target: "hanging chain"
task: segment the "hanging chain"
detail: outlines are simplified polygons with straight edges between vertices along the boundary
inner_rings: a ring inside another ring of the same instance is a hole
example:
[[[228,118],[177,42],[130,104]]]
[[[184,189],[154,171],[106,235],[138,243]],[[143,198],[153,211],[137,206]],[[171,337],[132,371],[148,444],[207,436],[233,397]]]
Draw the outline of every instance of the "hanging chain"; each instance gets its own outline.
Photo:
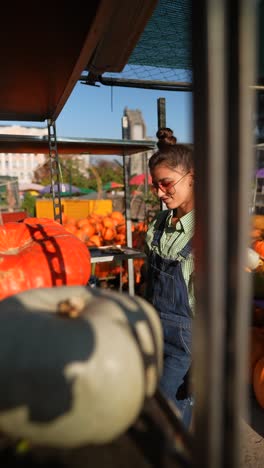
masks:
[[[61,193],[61,170],[58,155],[57,147],[56,130],[56,126],[54,121],[48,120],[47,123],[48,127],[49,147],[49,155],[51,178],[51,190],[53,202],[54,220],[58,220],[62,225],[62,216]]]

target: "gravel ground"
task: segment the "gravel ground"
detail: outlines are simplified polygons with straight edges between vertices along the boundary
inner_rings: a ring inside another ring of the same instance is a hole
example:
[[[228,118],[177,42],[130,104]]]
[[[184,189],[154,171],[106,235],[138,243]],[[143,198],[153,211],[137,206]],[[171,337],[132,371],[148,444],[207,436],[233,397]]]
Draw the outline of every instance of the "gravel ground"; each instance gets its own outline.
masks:
[[[241,468],[264,468],[264,409],[261,408],[256,401],[253,394],[251,392],[250,399],[250,404],[249,421],[243,421],[242,427],[243,435],[243,442],[241,458]]]
[[[175,465],[175,460],[165,457],[165,451],[161,451],[161,434],[156,430],[145,432],[144,425],[139,425],[143,437],[131,437],[131,431],[125,433],[112,443],[99,446],[90,446],[58,453],[56,450],[42,449],[23,454],[15,454],[12,447],[4,449],[0,447],[0,467],[27,468],[155,468],[163,466],[167,468],[179,468],[183,466],[181,463]],[[242,420],[242,433],[243,441],[241,453],[241,461],[240,468],[264,468],[264,409],[260,408],[255,399],[252,393],[250,397],[249,421]],[[153,423],[156,419],[154,413]],[[159,458],[163,452],[162,459]]]

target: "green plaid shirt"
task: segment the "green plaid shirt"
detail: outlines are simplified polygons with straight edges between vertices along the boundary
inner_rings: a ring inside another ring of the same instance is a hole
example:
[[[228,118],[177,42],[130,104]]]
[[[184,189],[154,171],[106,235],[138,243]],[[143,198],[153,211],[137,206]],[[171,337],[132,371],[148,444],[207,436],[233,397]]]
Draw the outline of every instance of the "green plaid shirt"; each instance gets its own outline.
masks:
[[[164,212],[160,212],[154,220],[150,223],[146,234],[145,249],[147,256],[152,249],[163,258],[176,260],[180,258],[179,253],[187,243],[193,236],[194,232],[194,210],[181,217],[174,227],[171,224],[172,214],[173,214],[172,210],[167,210],[167,216],[165,228],[160,241],[159,246],[153,246],[151,245],[154,233],[154,226],[157,220],[162,216],[164,216]],[[195,303],[194,292],[194,257],[192,252],[187,258],[181,262],[182,270],[188,293],[189,304],[194,316],[194,307]]]

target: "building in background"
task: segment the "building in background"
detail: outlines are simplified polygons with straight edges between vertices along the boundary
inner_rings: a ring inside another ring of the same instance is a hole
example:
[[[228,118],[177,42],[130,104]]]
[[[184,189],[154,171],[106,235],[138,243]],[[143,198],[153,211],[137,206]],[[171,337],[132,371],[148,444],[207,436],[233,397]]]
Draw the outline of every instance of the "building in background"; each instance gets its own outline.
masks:
[[[23,153],[0,153],[0,176],[4,176],[17,177],[20,183],[28,183],[32,182],[33,174],[37,166],[43,164],[45,160],[45,154]],[[42,136],[47,135],[48,131],[47,128],[43,128],[20,126],[16,125],[10,126],[6,126],[0,125],[0,134],[23,135],[38,136]]]
[[[145,200],[148,193],[148,183],[149,178],[148,161],[154,150],[134,154],[129,157],[129,180],[134,176],[143,175],[146,177],[140,177],[137,190],[136,190],[131,193],[130,208],[131,219],[138,220],[146,220],[149,216],[149,208]],[[129,140],[153,140],[153,138],[146,136],[146,126],[143,118],[142,113],[139,109],[132,110],[125,107],[122,119],[122,138]]]
[[[130,140],[143,140],[147,139],[150,140],[153,139],[146,136],[146,126],[143,118],[142,113],[139,109],[133,110],[129,109],[125,107],[122,119],[122,138]],[[141,174],[147,172],[147,164],[149,156],[154,152],[150,151],[148,152],[138,153],[131,156],[130,161],[130,176]]]
[[[19,184],[26,184],[34,181],[34,171],[47,163],[48,159],[47,155],[43,154],[29,153],[0,153],[0,176],[18,177]],[[48,129],[45,127],[31,127],[15,125],[8,126],[0,125],[0,134],[19,135],[40,136],[48,136]],[[77,161],[80,172],[89,177],[87,172],[90,162],[90,155],[67,155],[64,159],[70,159]],[[59,159],[63,160],[64,156]]]

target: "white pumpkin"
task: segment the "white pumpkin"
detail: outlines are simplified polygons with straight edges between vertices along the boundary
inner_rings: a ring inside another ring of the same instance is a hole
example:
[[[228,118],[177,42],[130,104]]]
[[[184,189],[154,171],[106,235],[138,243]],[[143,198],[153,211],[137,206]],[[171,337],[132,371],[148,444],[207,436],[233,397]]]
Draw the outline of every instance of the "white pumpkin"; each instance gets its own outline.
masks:
[[[251,270],[255,270],[258,266],[260,261],[260,257],[258,253],[251,248],[247,248],[247,267]]]
[[[0,430],[7,435],[16,438],[25,438],[33,444],[57,447],[75,447],[90,443],[105,443],[111,441],[123,432],[135,421],[141,411],[145,398],[153,395],[157,387],[162,369],[163,340],[159,319],[153,307],[142,298],[130,296],[126,294],[80,286],[63,286],[61,287],[30,290],[10,297],[0,302],[0,341],[1,345],[0,362],[1,383],[0,390]],[[64,316],[64,309],[68,315],[78,316],[73,319]]]

